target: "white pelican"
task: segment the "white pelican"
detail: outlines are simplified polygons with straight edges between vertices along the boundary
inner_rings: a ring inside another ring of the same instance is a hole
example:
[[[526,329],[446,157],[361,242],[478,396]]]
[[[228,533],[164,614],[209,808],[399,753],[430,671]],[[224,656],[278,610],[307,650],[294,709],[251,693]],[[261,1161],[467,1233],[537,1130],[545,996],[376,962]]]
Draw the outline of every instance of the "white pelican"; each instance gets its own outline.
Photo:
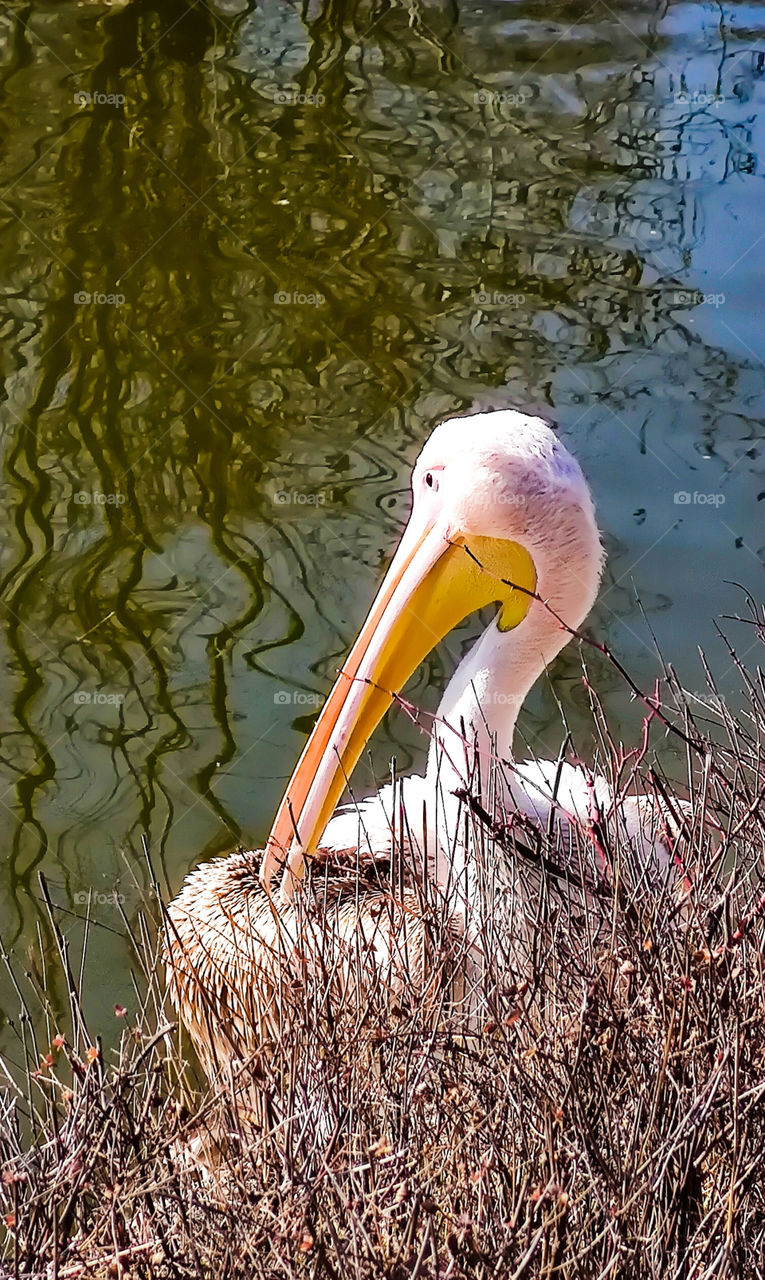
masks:
[[[650,859],[664,865],[673,853],[670,837],[661,838],[651,802],[641,796],[614,803],[606,780],[554,762],[512,764],[512,740],[517,713],[527,692],[571,637],[568,628],[578,629],[596,599],[604,559],[590,492],[577,462],[543,420],[507,410],[444,421],[426,442],[413,471],[411,515],[392,564],[291,777],[264,852],[241,851],[193,870],[168,910],[165,954],[170,992],[208,1074],[213,1077],[225,1062],[241,1060],[274,1034],[281,1015],[284,975],[294,984],[297,969],[318,939],[325,965],[343,967],[349,941],[361,937],[370,963],[395,983],[397,965],[419,974],[424,928],[417,896],[373,883],[359,872],[353,853],[368,842],[372,853],[391,850],[392,788],[352,808],[334,812],[366,742],[399,691],[434,645],[470,613],[496,603],[496,614],[450,680],[435,719],[426,776],[404,779],[403,800],[412,831],[424,832],[436,856],[434,878],[454,918],[455,933],[465,930],[472,891],[468,847],[450,834],[460,790],[476,756],[508,762],[492,800],[493,815],[517,809],[537,819],[586,829],[595,808]],[[326,880],[321,908],[306,916],[299,887],[307,860],[319,853]],[[281,890],[276,892],[275,873],[285,867]]]

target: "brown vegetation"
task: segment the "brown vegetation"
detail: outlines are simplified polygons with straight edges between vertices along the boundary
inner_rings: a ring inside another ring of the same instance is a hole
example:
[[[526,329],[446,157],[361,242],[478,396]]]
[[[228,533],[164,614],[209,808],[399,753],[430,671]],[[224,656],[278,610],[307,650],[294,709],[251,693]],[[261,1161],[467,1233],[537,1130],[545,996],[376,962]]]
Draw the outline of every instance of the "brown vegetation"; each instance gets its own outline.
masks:
[[[703,732],[669,673],[660,710],[647,714],[687,752],[692,819],[673,800],[680,793],[643,751],[626,759],[609,739],[597,705],[594,710],[600,767],[625,791],[640,783],[677,814],[675,853],[684,870],[649,882],[630,850],[609,847],[608,824],[593,823],[584,840],[597,843],[606,874],[585,858],[576,872],[562,868],[559,850],[544,832],[487,827],[475,800],[468,807],[483,836],[481,850],[492,908],[472,991],[455,978],[436,911],[433,915],[430,1000],[374,987],[367,1005],[328,1016],[322,974],[309,975],[278,1045],[214,1093],[202,1092],[178,1029],[168,1021],[148,925],[136,941],[146,999],[115,1051],[103,1050],[86,1026],[63,941],[59,948],[70,991],[71,1020],[42,1051],[30,1046],[26,1077],[7,1089],[0,1124],[5,1275],[34,1277],[312,1277],[566,1278],[623,1277],[688,1280],[765,1276],[765,1001],[763,991],[765,817],[762,812],[765,689],[744,672],[750,707],[735,722],[711,689]]]

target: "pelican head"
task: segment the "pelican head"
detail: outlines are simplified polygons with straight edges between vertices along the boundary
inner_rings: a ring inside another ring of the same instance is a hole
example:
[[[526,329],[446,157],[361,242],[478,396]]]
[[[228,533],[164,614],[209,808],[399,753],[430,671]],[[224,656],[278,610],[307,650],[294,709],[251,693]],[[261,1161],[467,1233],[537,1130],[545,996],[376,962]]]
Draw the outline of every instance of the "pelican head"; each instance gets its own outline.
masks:
[[[577,628],[594,603],[602,567],[602,552],[591,496],[579,466],[544,420],[507,409],[443,421],[427,441],[412,472],[412,512],[392,563],[353,648],[336,681],[292,777],[269,839],[260,875],[267,890],[277,865],[289,862],[283,888],[288,895],[302,874],[305,857],[313,852],[371,733],[413,672],[438,642],[467,616],[492,603],[498,609],[484,641],[495,649],[488,669],[497,670],[497,649],[518,669],[518,686],[524,692],[570,638],[554,616]],[[480,677],[480,663],[473,662],[470,677]]]
[[[562,605],[564,621],[575,627],[587,615],[596,597],[602,568],[602,551],[591,494],[578,462],[559,440],[552,426],[543,420],[510,409],[445,420],[433,432],[420,453],[412,475],[413,508],[405,539],[418,523],[432,526],[435,535],[458,544],[480,537],[520,546],[533,564],[536,591],[553,606]]]

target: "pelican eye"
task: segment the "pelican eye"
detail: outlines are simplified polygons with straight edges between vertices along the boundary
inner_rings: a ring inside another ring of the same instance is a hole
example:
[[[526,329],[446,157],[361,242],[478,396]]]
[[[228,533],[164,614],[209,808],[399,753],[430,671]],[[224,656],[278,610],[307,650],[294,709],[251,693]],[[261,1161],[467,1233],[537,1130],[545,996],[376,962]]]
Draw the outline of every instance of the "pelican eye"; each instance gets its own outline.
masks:
[[[424,475],[425,484],[430,488],[437,490],[438,487],[436,479],[433,474],[433,473],[429,471]]]

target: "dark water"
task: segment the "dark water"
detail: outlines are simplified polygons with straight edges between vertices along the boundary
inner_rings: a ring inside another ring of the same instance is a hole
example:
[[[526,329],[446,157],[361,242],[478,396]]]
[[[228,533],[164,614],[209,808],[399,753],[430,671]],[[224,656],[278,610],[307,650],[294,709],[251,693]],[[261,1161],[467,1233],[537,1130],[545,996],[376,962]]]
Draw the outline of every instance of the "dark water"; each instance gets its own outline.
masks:
[[[130,1002],[129,955],[111,893],[134,913],[146,878],[139,840],[144,832],[168,892],[198,857],[262,837],[312,719],[371,597],[406,513],[407,469],[433,423],[444,414],[513,403],[553,412],[593,483],[610,558],[594,628],[645,683],[657,673],[650,628],[690,689],[703,688],[697,643],[711,648],[724,692],[735,702],[737,683],[712,621],[743,606],[736,582],[763,596],[765,488],[763,354],[765,5],[515,2],[372,4],[126,0],[109,5],[38,1],[0,6],[2,426],[0,792],[3,939],[23,968],[41,918],[37,872],[44,869],[60,907],[80,914],[92,894],[95,1009]],[[556,750],[561,725],[550,688],[535,692],[521,726],[531,745]],[[400,714],[379,732],[375,760],[382,771],[394,743],[401,769],[422,761],[424,744]],[[575,728],[584,724],[578,658],[560,659],[553,686]],[[629,738],[639,719],[610,670],[592,665],[617,726]],[[468,632],[433,657],[414,685],[414,698],[432,699]],[[61,918],[76,952],[83,925],[69,914]],[[744,654],[755,638],[742,627],[732,636]]]

